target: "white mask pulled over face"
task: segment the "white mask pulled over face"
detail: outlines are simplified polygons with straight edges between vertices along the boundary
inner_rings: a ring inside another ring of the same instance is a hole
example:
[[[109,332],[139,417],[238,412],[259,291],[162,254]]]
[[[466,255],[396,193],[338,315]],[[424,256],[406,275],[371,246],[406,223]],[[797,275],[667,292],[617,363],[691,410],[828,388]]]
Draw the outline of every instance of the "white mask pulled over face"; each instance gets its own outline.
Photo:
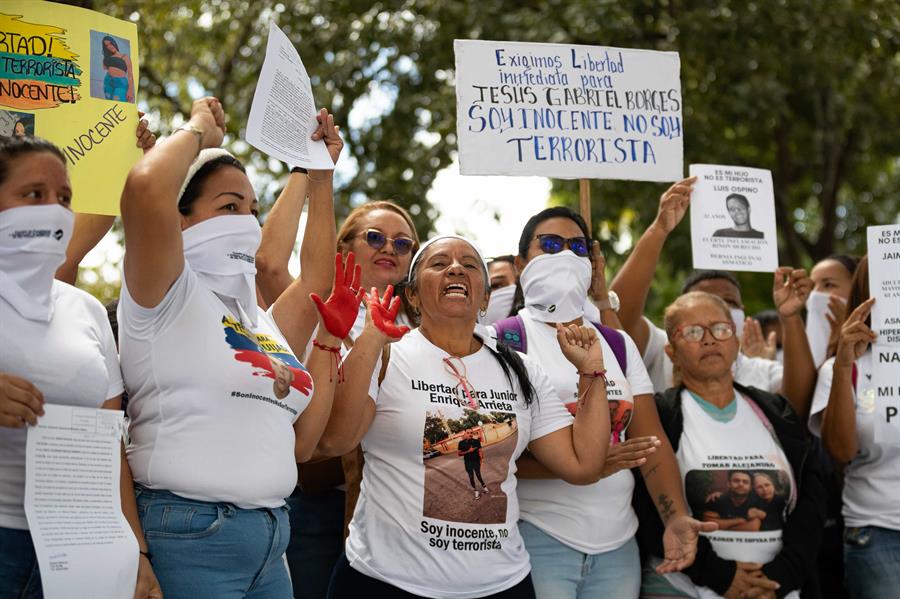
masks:
[[[49,322],[53,315],[52,289],[55,272],[65,261],[67,246],[71,237],[74,224],[74,213],[58,204],[9,208],[0,213],[0,295],[15,308],[20,315],[30,320]]]
[[[740,341],[742,339],[742,335],[744,323],[746,317],[745,313],[743,309],[730,308],[729,310],[731,314],[732,319],[735,326],[735,334],[736,338]]]
[[[488,305],[485,316],[479,316],[479,323],[486,325],[490,325],[509,316],[514,300],[516,285],[505,286],[492,291],[490,296]]]
[[[521,273],[520,280],[524,295],[524,303],[530,314],[537,320],[544,322],[567,322],[583,316],[585,300],[592,276],[592,268],[589,259],[576,256],[571,250],[565,250],[556,254],[542,254],[532,259]]]
[[[255,281],[255,256],[261,240],[261,227],[253,215],[228,215],[207,219],[184,230],[182,234],[185,260],[208,288],[218,294],[235,300],[252,326],[256,326],[258,312],[257,307]]]
[[[817,291],[812,291],[806,301],[807,316],[805,328],[815,366],[820,366],[826,358],[828,344],[831,333],[831,326],[826,317],[830,312],[829,303],[832,296],[830,294]],[[843,304],[847,302],[843,298],[839,298]]]

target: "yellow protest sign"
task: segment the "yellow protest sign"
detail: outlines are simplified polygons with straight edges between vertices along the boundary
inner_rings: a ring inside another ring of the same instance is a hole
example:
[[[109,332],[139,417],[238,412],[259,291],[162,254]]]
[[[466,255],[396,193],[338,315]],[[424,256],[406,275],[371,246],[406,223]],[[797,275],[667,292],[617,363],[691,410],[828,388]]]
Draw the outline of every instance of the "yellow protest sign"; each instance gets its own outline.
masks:
[[[60,147],[66,157],[73,190],[73,208],[79,212],[114,215],[119,213],[119,201],[128,171],[142,154],[134,144],[138,113],[135,101],[139,78],[137,25],[89,10],[47,2],[12,0],[0,4],[0,135],[34,135],[48,139]]]

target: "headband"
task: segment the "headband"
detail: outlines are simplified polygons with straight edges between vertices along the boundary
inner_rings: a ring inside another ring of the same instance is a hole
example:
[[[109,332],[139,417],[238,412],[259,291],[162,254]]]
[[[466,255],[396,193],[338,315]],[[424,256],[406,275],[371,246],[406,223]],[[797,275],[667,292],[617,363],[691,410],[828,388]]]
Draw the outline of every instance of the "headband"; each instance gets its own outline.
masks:
[[[208,163],[224,156],[235,158],[232,154],[226,150],[221,148],[208,148],[200,151],[198,155],[189,168],[185,177],[184,181],[178,194],[177,203],[180,203],[182,197],[188,185],[199,170]]]
[[[414,256],[410,264],[410,269],[408,279],[412,282],[414,272],[417,264],[426,249],[435,242],[447,239],[457,239],[465,242],[472,247],[479,259],[482,266],[483,274],[485,279],[486,289],[490,289],[487,263],[477,245],[472,241],[464,237],[456,235],[439,235],[424,242]]]

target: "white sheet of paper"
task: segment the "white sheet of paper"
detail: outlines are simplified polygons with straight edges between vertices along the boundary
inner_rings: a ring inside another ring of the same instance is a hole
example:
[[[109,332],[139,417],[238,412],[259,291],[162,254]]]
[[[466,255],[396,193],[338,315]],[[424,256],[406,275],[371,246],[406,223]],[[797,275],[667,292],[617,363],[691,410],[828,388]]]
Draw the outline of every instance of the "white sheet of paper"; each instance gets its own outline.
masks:
[[[683,176],[683,128],[679,54],[670,52],[583,45],[471,40],[454,40],[460,172],[464,175],[511,175],[658,181],[676,181]]]
[[[246,131],[246,142],[272,157],[292,165],[312,169],[331,170],[335,167],[323,141],[312,141],[311,136],[317,127],[317,111],[308,74],[296,50],[290,40],[273,21],[270,26],[265,58],[258,80],[252,103]]]
[[[715,269],[731,271],[774,272],[778,266],[777,242],[774,197],[771,174],[769,170],[735,166],[695,164],[689,166],[690,176],[698,176],[691,199],[691,237],[694,269]],[[729,198],[733,193],[745,198],[748,208],[741,199]]]
[[[819,292],[812,292],[807,303],[807,316],[805,326],[806,332],[813,358],[814,365],[818,368],[826,359],[828,344],[831,332],[831,326],[827,319],[826,315],[830,314],[829,302],[831,298],[830,294]]]
[[[875,405],[876,424],[875,431],[875,441],[883,444],[900,445],[900,224],[867,227],[867,242],[870,297],[876,298],[871,313],[872,329],[878,336],[873,348],[873,374],[876,392]]]
[[[48,599],[132,599],[137,576],[139,553],[138,543],[121,509],[120,488],[120,446],[124,414],[120,411],[47,404],[37,425],[27,430],[25,510],[40,570],[44,597]]]

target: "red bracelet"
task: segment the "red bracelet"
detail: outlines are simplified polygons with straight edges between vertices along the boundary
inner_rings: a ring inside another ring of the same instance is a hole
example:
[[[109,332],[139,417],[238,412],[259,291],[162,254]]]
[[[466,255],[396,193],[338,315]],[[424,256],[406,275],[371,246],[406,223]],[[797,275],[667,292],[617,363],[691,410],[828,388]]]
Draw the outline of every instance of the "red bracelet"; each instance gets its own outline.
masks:
[[[606,376],[607,370],[603,369],[601,370],[588,373],[578,371],[579,376],[584,377],[592,378],[594,379],[599,378],[603,380],[604,384],[608,384],[608,380]]]
[[[329,346],[318,342],[317,340],[313,339],[313,347],[332,353],[334,358],[333,364],[336,365],[338,380],[339,383],[344,381],[343,363],[340,352],[340,347]],[[329,382],[333,382],[333,376],[331,367],[330,366],[329,377]]]

